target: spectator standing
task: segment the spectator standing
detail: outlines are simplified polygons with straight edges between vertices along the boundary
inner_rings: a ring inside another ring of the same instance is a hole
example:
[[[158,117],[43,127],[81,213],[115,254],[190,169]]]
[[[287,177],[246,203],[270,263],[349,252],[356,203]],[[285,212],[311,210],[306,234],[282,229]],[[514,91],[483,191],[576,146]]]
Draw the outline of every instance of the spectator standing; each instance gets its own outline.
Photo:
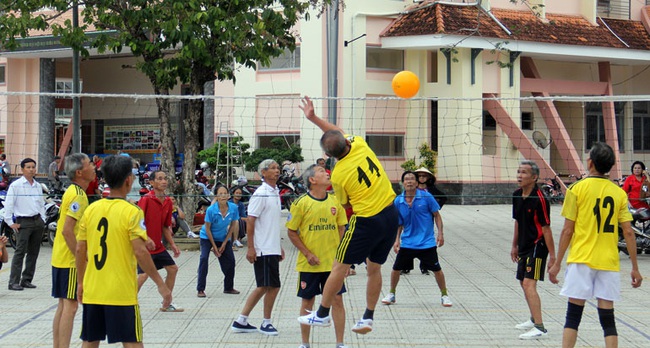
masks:
[[[81,219],[77,241],[76,262],[78,273],[77,293],[78,301],[83,304],[82,328],[81,335],[84,347],[97,347],[100,341],[107,338],[109,344],[123,341],[125,347],[142,347],[143,328],[137,296],[138,284],[135,274],[138,264],[156,284],[163,301],[162,308],[166,308],[172,303],[172,294],[157,271],[145,244],[147,240],[143,211],[127,201],[126,196],[130,191],[135,178],[131,170],[131,158],[119,156],[109,156],[103,162],[102,169],[107,183],[111,189],[109,197],[94,203],[87,208]]]
[[[335,296],[340,291],[351,264],[359,264],[365,260],[367,264],[366,310],[360,320],[353,326],[352,331],[359,334],[365,334],[372,331],[374,310],[378,301],[382,283],[381,266],[386,260],[395,239],[398,223],[398,213],[392,201],[396,196],[389,178],[375,154],[362,137],[345,135],[340,128],[315,115],[313,103],[309,98],[305,96],[300,107],[308,120],[320,128],[324,133],[320,141],[321,147],[327,155],[339,159],[332,173],[331,181],[336,196],[344,207],[352,206],[354,213],[349,222],[350,226],[338,248],[332,271],[326,283],[318,310],[298,319],[301,323],[314,326],[328,326],[330,321],[329,311]]]
[[[620,300],[620,261],[618,247],[618,224],[622,228],[632,268],[630,275],[632,288],[640,287],[643,279],[638,269],[635,237],[631,225],[632,217],[627,207],[627,198],[625,193],[606,176],[615,163],[615,154],[611,147],[604,143],[597,142],[592,145],[587,162],[588,176],[570,186],[566,193],[561,214],[565,220],[559,243],[557,257],[549,272],[549,277],[552,283],[559,283],[557,278],[565,252],[569,249],[564,281],[560,295],[568,297],[568,302],[562,342],[562,347],[575,347],[579,327],[586,301],[594,297],[597,299],[597,309],[600,323],[604,333],[605,346],[609,348],[618,346],[618,336],[614,311],[614,301]]]
[[[20,164],[23,175],[10,185],[5,200],[5,213],[4,220],[7,225],[14,230],[17,236],[17,245],[12,260],[12,265],[9,282],[8,290],[19,290],[36,288],[36,285],[32,284],[43,235],[45,215],[43,192],[41,185],[34,178],[36,171],[36,162],[30,158],[24,158]],[[25,263],[25,267],[23,271],[23,263]]]
[[[56,234],[52,250],[52,296],[58,299],[58,304],[53,321],[53,347],[70,347],[74,318],[78,308],[77,295],[77,271],[75,261],[76,246],[77,242],[76,238],[79,228],[78,223],[89,203],[85,190],[91,181],[96,178],[94,163],[90,161],[87,155],[80,153],[66,155],[65,168],[72,183],[63,194]]]
[[[61,156],[55,156],[53,160],[49,165],[48,170],[48,181],[50,185],[50,189],[55,193],[60,193],[62,190],[62,184],[59,175],[59,167],[61,160]]]
[[[303,180],[309,191],[294,201],[290,210],[289,220],[286,224],[289,239],[297,247],[300,252],[297,259],[296,269],[299,273],[299,286],[297,295],[302,298],[300,316],[306,315],[312,310],[316,295],[320,295],[330,274],[335,256],[336,249],[343,235],[347,221],[344,209],[333,195],[328,194],[327,189],[331,184],[329,176],[324,167],[312,165],[303,174]],[[343,342],[345,323],[345,309],[343,303],[342,295],[346,290],[344,285],[333,299],[332,317],[334,322],[336,338],[336,348],[344,348]],[[299,348],[309,348],[310,325],[300,325],[302,342]]]
[[[630,205],[635,209],[642,209],[640,208],[650,209],[650,207],[645,199],[650,195],[650,182],[646,174],[646,168],[644,163],[640,161],[635,161],[631,167],[632,174],[627,177],[623,184],[622,188],[627,194]]]
[[[279,270],[279,262],[283,260],[285,255],[281,245],[280,228],[281,206],[279,192],[277,185],[280,175],[280,169],[278,163],[271,159],[266,159],[259,164],[258,171],[263,180],[262,184],[251,196],[248,207],[247,240],[248,249],[246,256],[247,260],[253,264],[257,288],[251,292],[239,317],[232,323],[231,330],[235,332],[257,332],[257,328],[248,322],[248,316],[260,299],[264,297],[263,321],[259,329],[261,333],[272,336],[278,335],[278,330],[271,324],[271,318],[273,307],[281,286]]]
[[[401,271],[413,269],[414,258],[420,259],[420,267],[424,270],[433,271],[436,282],[441,292],[441,304],[445,307],[452,307],[452,301],[448,295],[445,277],[439,262],[438,253],[438,248],[444,246],[443,223],[438,204],[432,195],[425,191],[417,189],[418,185],[415,172],[407,171],[402,174],[401,180],[405,190],[395,198],[395,205],[399,213],[399,225],[393,249],[397,254],[391,274],[390,292],[381,302],[387,305],[395,304],[395,295]],[[437,237],[434,227],[434,221],[437,228]]]
[[[166,172],[159,170],[153,173],[151,183],[153,190],[142,197],[138,202],[138,206],[142,209],[145,219],[145,223],[148,239],[153,243],[149,243],[149,252],[157,270],[164,268],[167,274],[165,279],[165,283],[168,289],[173,292],[176,278],[178,271],[178,267],[169,253],[163,244],[163,237],[168,242],[174,254],[174,258],[177,258],[181,252],[174,242],[171,226],[173,204],[171,200],[165,193],[168,183]],[[142,268],[138,268],[138,291],[148,278],[147,274]],[[168,312],[182,312],[183,309],[171,304],[167,307],[160,308],[161,311]]]
[[[197,286],[197,296],[202,298],[206,297],[205,290],[210,252],[213,252],[219,261],[221,269],[224,275],[224,294],[239,294],[240,292],[234,288],[235,266],[235,259],[232,246],[231,237],[238,234],[239,222],[238,224],[239,217],[238,210],[236,205],[228,201],[229,197],[228,189],[224,186],[220,185],[216,191],[216,203],[209,206],[206,212],[205,218],[205,222],[200,231],[200,256],[198,269]]]
[[[520,188],[513,193],[513,207],[512,216],[515,221],[511,252],[511,260],[517,264],[516,278],[519,282],[524,293],[530,314],[530,319],[515,326],[518,329],[529,331],[518,336],[520,339],[531,340],[547,338],[547,331],[543,325],[542,316],[541,302],[537,289],[537,283],[544,280],[544,276],[547,257],[549,258],[549,268],[555,261],[555,248],[550,223],[550,203],[537,186],[540,170],[536,163],[532,161],[522,161],[517,171],[517,181]]]

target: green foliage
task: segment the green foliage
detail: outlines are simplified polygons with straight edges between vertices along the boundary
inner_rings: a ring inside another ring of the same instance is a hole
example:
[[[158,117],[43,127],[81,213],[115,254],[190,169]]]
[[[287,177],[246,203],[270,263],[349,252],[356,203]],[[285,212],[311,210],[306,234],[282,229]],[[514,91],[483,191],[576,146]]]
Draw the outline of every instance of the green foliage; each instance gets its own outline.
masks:
[[[415,158],[410,159],[401,164],[401,166],[404,170],[408,170],[413,171],[421,167],[425,167],[435,174],[436,172],[437,152],[431,149],[427,143],[423,143],[418,147],[420,164],[417,164]]]
[[[282,164],[283,161],[288,160],[294,163],[305,161],[301,154],[302,150],[300,146],[296,144],[288,145],[282,137],[276,137],[271,140],[272,144],[270,148],[259,148],[254,151],[251,156],[245,159],[245,164],[246,170],[255,171],[260,163],[265,159],[271,158],[275,160],[278,164]]]
[[[242,162],[250,156],[250,152],[248,150],[251,146],[247,143],[243,143],[243,137],[239,136],[230,138],[230,143],[228,144],[222,142],[218,142],[212,147],[198,152],[197,157],[197,162],[207,162],[210,168],[214,168],[223,169],[217,165],[224,165],[228,163],[235,164]],[[230,156],[230,161],[228,161],[228,156]]]

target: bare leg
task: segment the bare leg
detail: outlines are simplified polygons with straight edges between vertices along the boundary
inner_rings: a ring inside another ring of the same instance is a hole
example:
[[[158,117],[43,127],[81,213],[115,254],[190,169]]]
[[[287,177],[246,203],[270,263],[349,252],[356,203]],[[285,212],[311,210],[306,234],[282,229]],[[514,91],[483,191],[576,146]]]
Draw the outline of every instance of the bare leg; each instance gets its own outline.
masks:
[[[268,287],[257,287],[253,292],[252,291],[246,301],[244,308],[241,314],[247,317],[259,301],[266,293],[268,291]]]
[[[86,341],[83,341],[82,346],[84,348],[95,348],[99,347],[99,345],[100,341],[94,341],[90,342]]]
[[[279,287],[267,287],[267,289],[266,293],[264,297],[264,306],[263,311],[264,319],[271,319],[271,316],[274,304],[275,301],[280,289]]]
[[[366,294],[367,308],[374,311],[381,291],[382,282],[381,271],[381,265],[373,262],[367,259],[367,268],[368,276]]]
[[[543,323],[542,318],[541,301],[536,289],[537,281],[529,278],[525,278],[521,283],[530,312],[532,317],[535,324],[539,325]]]
[[[138,292],[139,292],[142,286],[146,281],[148,278],[147,274],[145,273],[140,273],[142,274],[138,274]]]
[[[167,273],[166,280],[165,278],[165,283],[172,293],[175,285],[175,281],[178,271],[178,266],[176,265],[170,265],[172,266],[168,266],[164,267]]]
[[[123,342],[123,347],[126,348],[140,348],[144,347],[144,344],[141,342]]]
[[[446,286],[446,282],[444,274],[442,270],[434,272],[435,279],[441,292],[447,288]]]
[[[564,328],[563,333],[562,347],[565,348],[571,348],[575,346],[577,339],[577,335],[578,331],[573,329],[568,328]],[[584,300],[569,298],[569,302],[584,307],[585,301],[586,300]]]
[[[56,338],[54,342],[54,347],[69,347],[70,345],[75,316],[78,308],[78,303],[76,300],[64,299],[59,299],[59,308],[61,308],[61,314],[59,318],[57,332],[53,333]],[[56,322],[54,326],[57,326]]]
[[[337,294],[333,302],[332,318],[334,323],[336,339],[336,343],[344,343],[345,318],[345,310],[342,298],[342,295]]]
[[[335,260],[333,266],[332,270],[326,282],[323,292],[321,301],[321,305],[327,308],[331,308],[334,298],[339,291],[341,290],[345,277],[350,266],[349,264],[342,264]]]
[[[313,305],[315,301],[315,300],[314,296],[310,299],[302,299],[300,312],[300,316],[307,315],[307,310],[311,311],[313,309]],[[311,326],[302,324],[300,324],[301,331],[301,335],[302,343],[309,343],[310,331]]]
[[[400,271],[398,270],[394,270],[391,272],[390,285],[390,290],[396,289],[400,279]]]

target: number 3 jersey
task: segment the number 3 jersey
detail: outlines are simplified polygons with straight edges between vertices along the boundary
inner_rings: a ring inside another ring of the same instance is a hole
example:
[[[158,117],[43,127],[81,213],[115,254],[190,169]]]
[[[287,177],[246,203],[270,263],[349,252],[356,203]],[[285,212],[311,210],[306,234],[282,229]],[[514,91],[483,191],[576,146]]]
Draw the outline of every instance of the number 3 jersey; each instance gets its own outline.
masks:
[[[618,240],[618,224],[622,222],[631,221],[632,217],[628,209],[627,195],[622,189],[608,179],[600,177],[587,177],[570,186],[566,193],[561,215],[575,223],[574,233],[571,242],[567,259],[567,263],[580,263],[588,265],[592,269],[608,271],[619,271],[619,254],[617,246]]]
[[[393,202],[396,195],[389,179],[381,164],[375,154],[361,137],[346,135],[351,145],[351,151],[337,162],[332,172],[331,181],[336,196],[342,205],[351,204],[356,215],[360,217],[370,217],[376,215]]]
[[[147,237],[144,221],[144,214],[140,208],[123,199],[115,198],[106,198],[91,204],[86,210],[81,220],[78,240],[87,242],[87,264],[83,281],[83,304],[90,304],[128,306],[137,304],[137,261],[130,241],[140,238],[146,241]]]

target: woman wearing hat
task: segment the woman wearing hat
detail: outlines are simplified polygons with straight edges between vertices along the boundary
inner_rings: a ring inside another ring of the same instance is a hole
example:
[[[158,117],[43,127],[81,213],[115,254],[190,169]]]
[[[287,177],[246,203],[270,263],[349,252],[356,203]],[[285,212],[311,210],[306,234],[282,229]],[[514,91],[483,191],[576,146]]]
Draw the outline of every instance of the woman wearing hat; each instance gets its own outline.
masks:
[[[432,172],[424,167],[422,167],[414,171],[417,174],[418,188],[426,191],[433,195],[441,209],[447,200],[446,195],[435,186],[436,179]]]

